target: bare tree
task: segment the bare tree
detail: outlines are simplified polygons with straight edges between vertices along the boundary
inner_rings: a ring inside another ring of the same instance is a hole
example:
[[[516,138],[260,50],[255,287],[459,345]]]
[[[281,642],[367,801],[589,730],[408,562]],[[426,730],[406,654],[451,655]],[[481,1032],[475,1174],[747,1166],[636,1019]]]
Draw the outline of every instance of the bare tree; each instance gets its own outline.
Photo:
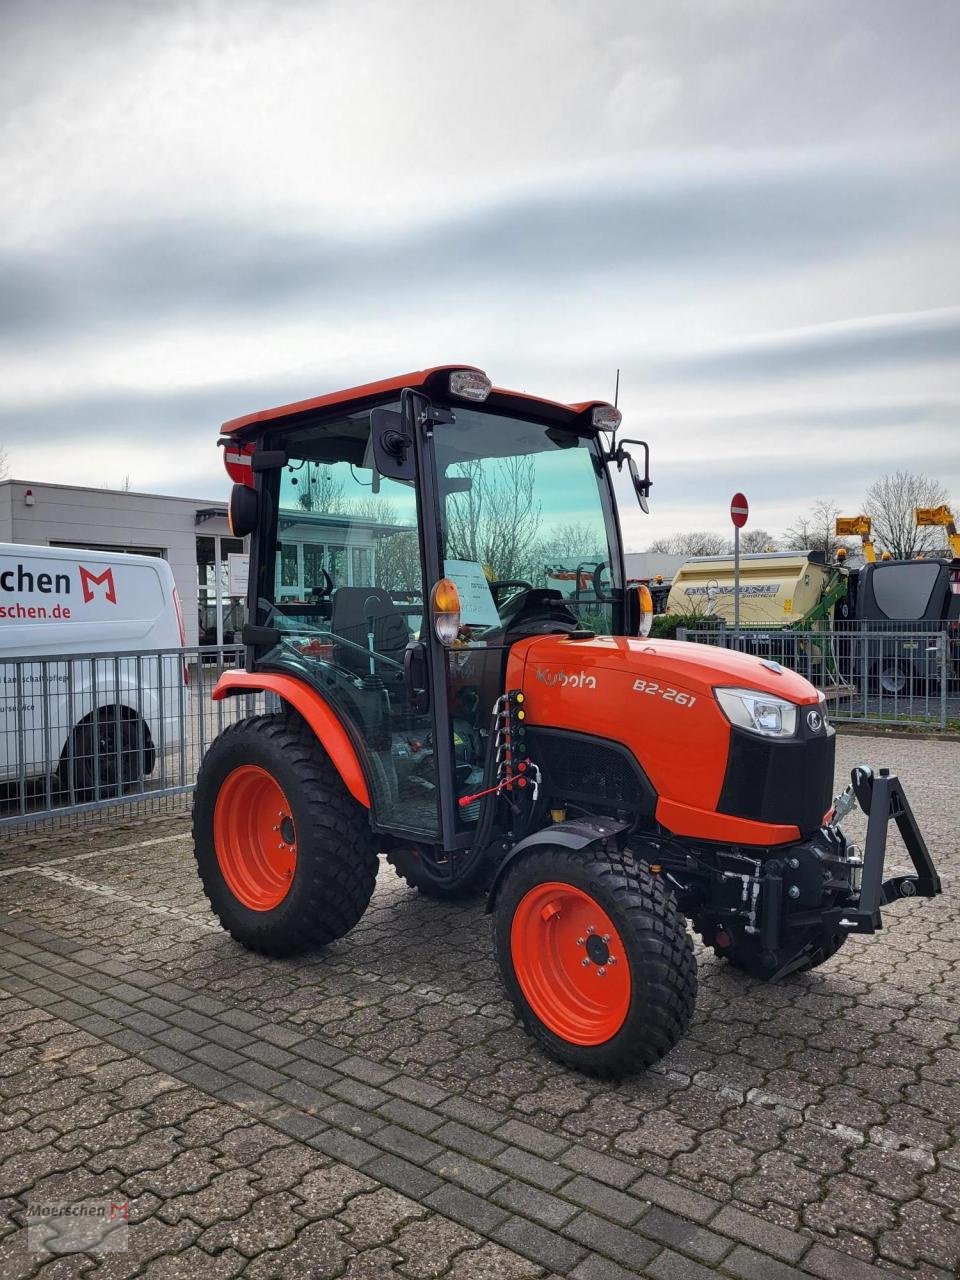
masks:
[[[759,553],[779,550],[778,539],[768,531],[762,528],[746,528],[741,531],[740,540],[740,545],[742,553]]]
[[[297,503],[304,511],[320,513],[340,513],[344,508],[344,492],[343,483],[335,475],[330,467],[321,464],[305,462],[291,479],[291,483],[297,488]]]
[[[536,554],[542,566],[562,566],[568,569],[575,569],[583,563],[604,562],[608,556],[605,534],[590,522],[577,522],[556,526],[540,543]]]
[[[446,501],[447,555],[451,558],[478,561],[497,580],[525,579],[536,571],[538,537],[541,524],[541,506],[535,495],[535,459],[531,456],[518,455],[494,460],[480,460],[458,464],[457,474],[471,482],[466,490],[449,494]]]
[[[828,560],[834,558],[839,547],[850,547],[849,543],[835,534],[835,521],[842,511],[833,499],[818,499],[806,514],[799,515],[783,536],[783,546],[789,550],[807,550],[823,553]]]
[[[351,520],[369,524],[372,528],[376,563],[375,585],[391,592],[416,592],[422,590],[419,539],[416,528],[402,518],[394,503],[384,496],[373,496],[349,501],[343,505]]]
[[[694,530],[683,532],[677,532],[654,540],[648,547],[648,551],[669,554],[692,556],[718,556],[732,553],[732,544],[729,539],[718,533],[708,530]]]
[[[918,507],[936,507],[949,502],[948,490],[934,478],[920,474],[899,471],[883,476],[868,488],[864,501],[864,513],[871,517],[873,538],[879,549],[889,551],[894,558],[909,559],[921,554],[944,551],[946,539],[942,528],[934,526],[916,527],[914,511]]]

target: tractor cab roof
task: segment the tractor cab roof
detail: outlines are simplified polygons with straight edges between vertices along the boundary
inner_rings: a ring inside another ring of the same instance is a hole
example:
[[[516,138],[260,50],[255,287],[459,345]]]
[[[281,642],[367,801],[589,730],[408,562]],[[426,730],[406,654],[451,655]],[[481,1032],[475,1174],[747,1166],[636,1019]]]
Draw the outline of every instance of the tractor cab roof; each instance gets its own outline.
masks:
[[[365,401],[372,404],[399,394],[405,387],[421,390],[430,395],[448,396],[449,373],[460,370],[483,372],[474,366],[458,364],[434,367],[338,391],[242,416],[224,423],[222,429],[224,435],[248,436],[254,428],[292,426],[319,413],[336,408],[360,409]],[[487,405],[500,411],[541,415],[554,421],[567,422],[580,417],[598,405],[608,405],[607,401],[593,400],[575,404],[565,404],[525,393],[494,387],[487,398]]]

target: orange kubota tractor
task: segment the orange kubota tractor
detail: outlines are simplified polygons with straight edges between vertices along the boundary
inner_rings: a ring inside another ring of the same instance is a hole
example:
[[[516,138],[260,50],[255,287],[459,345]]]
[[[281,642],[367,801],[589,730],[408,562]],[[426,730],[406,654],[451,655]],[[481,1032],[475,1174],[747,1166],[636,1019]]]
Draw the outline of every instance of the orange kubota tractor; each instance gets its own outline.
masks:
[[[650,487],[648,445],[619,438],[620,413],[607,403],[563,404],[495,388],[477,368],[434,368],[240,418],[223,428],[233,532],[251,536],[246,668],[221,677],[214,698],[266,691],[275,710],[232,724],[211,744],[200,770],[194,808],[195,854],[204,888],[224,927],[244,945],[267,955],[287,956],[343,937],[363,915],[373,892],[380,851],[421,893],[441,899],[486,889],[503,982],[529,1032],[550,1055],[583,1070],[614,1076],[652,1064],[682,1037],[694,1007],[697,968],[685,917],[715,952],[751,976],[774,977],[823,963],[854,933],[875,932],[884,903],[940,893],[940,883],[897,777],[863,767],[834,802],[834,734],[817,688],[777,663],[717,647],[647,639],[652,609],[646,588],[627,590],[612,476],[626,468],[645,511]],[[882,878],[889,819],[900,828],[916,874]],[[858,801],[870,816],[863,856],[845,838],[838,821]],[[578,575],[575,593],[555,588],[558,568]]]

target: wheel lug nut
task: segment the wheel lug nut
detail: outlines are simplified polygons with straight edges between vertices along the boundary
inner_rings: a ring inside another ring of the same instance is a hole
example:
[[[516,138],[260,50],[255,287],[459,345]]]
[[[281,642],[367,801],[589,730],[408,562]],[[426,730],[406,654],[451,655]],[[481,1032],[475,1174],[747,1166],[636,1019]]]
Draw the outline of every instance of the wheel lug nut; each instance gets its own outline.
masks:
[[[585,941],[584,937],[579,937],[577,940],[577,946],[585,946]]]
[[[611,965],[615,965],[617,962],[617,957],[611,954],[608,958],[607,964]]]
[[[602,941],[607,944],[610,940],[610,936],[609,934],[605,934],[602,937]]]
[[[605,976],[606,972],[606,968],[602,966],[597,969],[598,976]]]
[[[586,930],[587,934],[591,935],[595,933],[595,928],[593,925],[589,925]]]
[[[584,957],[581,963],[583,967],[589,967],[590,961],[588,957]]]

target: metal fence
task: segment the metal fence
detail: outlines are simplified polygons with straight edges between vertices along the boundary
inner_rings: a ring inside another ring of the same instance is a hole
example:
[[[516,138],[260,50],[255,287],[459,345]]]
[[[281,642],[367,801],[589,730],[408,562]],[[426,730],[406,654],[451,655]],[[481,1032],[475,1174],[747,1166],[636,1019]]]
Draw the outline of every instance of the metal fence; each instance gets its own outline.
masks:
[[[156,812],[164,800],[188,796],[194,786],[199,765],[209,743],[229,723],[262,708],[263,696],[232,697],[215,703],[209,695],[223,671],[243,664],[243,647],[202,648],[6,659],[0,663],[0,832],[8,833],[41,823],[58,822],[111,807]]]
[[[725,625],[677,629],[677,639],[716,645],[751,653],[774,661],[803,675],[826,694],[832,720],[882,725],[896,725],[937,729],[960,728],[960,635],[940,624],[910,623],[879,623],[857,628],[811,631],[746,628],[734,629]]]

